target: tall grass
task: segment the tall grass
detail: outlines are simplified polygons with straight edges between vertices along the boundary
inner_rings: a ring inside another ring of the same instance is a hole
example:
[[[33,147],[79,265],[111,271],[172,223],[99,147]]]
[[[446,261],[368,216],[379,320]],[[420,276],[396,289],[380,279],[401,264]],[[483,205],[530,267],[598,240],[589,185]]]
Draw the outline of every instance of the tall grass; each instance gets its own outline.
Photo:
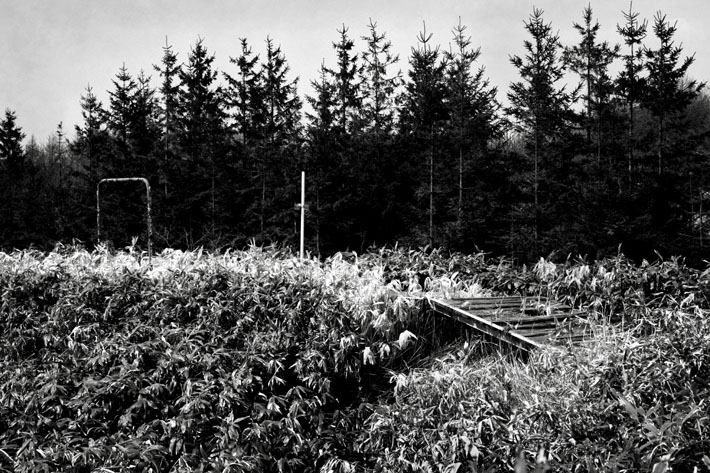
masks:
[[[482,256],[387,248],[346,260],[341,254],[325,261],[298,259],[287,250],[254,247],[247,250],[221,253],[165,251],[149,261],[140,253],[60,248],[47,254],[24,250],[0,256],[0,471],[25,472],[54,471],[244,471],[401,472],[524,471],[527,466],[538,471],[708,471],[710,330],[707,314],[708,272],[685,267],[679,259],[634,265],[622,256],[593,263],[575,259],[557,264],[544,260],[528,269]],[[527,362],[501,353],[453,324],[437,320],[422,302],[426,296],[455,297],[516,293],[553,298],[592,312],[597,336],[580,346],[543,349],[532,354]]]

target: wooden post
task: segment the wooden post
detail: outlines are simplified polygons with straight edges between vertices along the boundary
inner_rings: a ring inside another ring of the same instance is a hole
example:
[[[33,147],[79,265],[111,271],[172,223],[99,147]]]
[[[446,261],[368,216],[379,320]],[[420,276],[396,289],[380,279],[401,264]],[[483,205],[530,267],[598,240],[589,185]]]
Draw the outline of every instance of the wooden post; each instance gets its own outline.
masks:
[[[304,243],[305,211],[305,173],[303,170],[301,173],[301,192],[300,215],[300,258],[303,259],[304,257]]]

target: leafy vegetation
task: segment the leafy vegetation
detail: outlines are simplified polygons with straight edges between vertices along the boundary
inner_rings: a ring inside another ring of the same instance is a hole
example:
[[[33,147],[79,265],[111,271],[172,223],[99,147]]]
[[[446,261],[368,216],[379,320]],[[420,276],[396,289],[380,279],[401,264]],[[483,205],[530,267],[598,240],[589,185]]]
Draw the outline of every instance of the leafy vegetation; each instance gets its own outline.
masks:
[[[710,329],[706,313],[710,270],[692,270],[676,259],[634,266],[623,255],[593,264],[573,260],[558,266],[542,259],[533,268],[517,270],[505,261],[475,255],[384,249],[358,257],[338,255],[324,262],[295,259],[288,251],[253,247],[245,251],[211,254],[200,252],[165,251],[148,264],[144,254],[59,248],[48,254],[30,251],[0,255],[0,472],[74,471],[174,471],[433,471],[438,472],[503,471],[535,464],[538,471],[709,471]],[[551,348],[534,353],[525,362],[498,351],[455,326],[431,317],[424,295],[468,296],[513,292],[550,295],[591,311],[599,337],[580,346]],[[609,320],[624,320],[624,326],[609,324]]]

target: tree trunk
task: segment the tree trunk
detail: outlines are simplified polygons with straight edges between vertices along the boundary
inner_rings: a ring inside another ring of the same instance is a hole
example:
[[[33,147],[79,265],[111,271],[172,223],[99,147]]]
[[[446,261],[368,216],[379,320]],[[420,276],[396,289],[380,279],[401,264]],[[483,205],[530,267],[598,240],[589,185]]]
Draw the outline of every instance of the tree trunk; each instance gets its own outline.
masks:
[[[658,128],[658,143],[657,147],[658,169],[658,175],[662,177],[663,171],[663,152],[664,130],[664,118],[662,115],[659,117]]]
[[[458,208],[458,228],[462,230],[463,224],[463,166],[464,168],[463,159],[463,130],[464,126],[463,107],[464,96],[463,89],[463,84],[459,84],[461,92],[459,99],[459,152],[459,185]],[[463,83],[463,80],[459,81]]]
[[[538,246],[539,220],[539,197],[538,193],[539,183],[539,130],[536,116],[535,121],[534,157],[534,233],[534,250],[537,254]]]
[[[434,241],[434,225],[433,221],[434,207],[434,201],[433,197],[434,191],[434,151],[433,126],[432,124],[430,137],[429,170],[429,246],[433,249]]]

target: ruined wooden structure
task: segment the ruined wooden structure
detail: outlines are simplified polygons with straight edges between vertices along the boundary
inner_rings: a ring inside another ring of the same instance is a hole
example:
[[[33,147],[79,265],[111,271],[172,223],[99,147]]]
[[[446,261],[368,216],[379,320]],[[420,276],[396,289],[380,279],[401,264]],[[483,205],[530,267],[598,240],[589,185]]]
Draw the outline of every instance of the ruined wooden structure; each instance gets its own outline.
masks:
[[[432,298],[428,300],[436,313],[444,315],[467,325],[488,339],[519,350],[528,351],[547,345],[556,345],[579,342],[589,335],[584,312],[576,310],[566,305],[557,303],[541,297],[529,297],[512,296],[508,297],[491,297],[444,299]]]

